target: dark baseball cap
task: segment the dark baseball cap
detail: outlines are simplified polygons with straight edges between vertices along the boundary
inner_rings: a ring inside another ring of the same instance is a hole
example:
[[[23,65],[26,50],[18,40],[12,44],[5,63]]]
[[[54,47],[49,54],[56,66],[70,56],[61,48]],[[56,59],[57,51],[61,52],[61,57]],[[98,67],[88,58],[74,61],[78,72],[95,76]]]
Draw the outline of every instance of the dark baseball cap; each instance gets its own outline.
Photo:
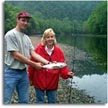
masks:
[[[26,11],[22,11],[18,13],[17,18],[31,18],[31,15]]]

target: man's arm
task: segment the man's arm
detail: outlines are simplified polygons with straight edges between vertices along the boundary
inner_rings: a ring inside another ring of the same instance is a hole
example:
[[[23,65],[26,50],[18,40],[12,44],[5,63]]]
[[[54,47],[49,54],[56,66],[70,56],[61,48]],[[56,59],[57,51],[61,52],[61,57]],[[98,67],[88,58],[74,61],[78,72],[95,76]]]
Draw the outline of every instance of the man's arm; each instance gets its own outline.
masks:
[[[35,50],[31,50],[31,56],[38,61],[44,63],[44,64],[48,64],[49,62],[49,61],[45,59],[34,51]]]
[[[37,69],[41,69],[42,67],[40,63],[35,63],[37,62],[32,61],[23,55],[18,51],[11,51],[12,56],[19,61],[28,65],[30,65]]]

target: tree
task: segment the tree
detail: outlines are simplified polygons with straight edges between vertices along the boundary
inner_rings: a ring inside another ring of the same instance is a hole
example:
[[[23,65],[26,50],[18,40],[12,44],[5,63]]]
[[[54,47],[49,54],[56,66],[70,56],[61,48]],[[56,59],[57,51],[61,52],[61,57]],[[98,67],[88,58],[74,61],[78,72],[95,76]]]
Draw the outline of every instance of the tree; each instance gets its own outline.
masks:
[[[88,32],[98,34],[106,34],[107,32],[107,2],[105,1],[103,2],[99,5],[98,5],[94,11],[93,11],[91,15],[88,19],[84,24],[84,26]]]

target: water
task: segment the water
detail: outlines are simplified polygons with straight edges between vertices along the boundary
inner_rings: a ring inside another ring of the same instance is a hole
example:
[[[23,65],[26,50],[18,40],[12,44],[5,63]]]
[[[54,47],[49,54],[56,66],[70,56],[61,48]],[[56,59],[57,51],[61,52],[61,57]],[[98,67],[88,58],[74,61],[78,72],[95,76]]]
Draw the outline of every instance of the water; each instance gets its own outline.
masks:
[[[101,104],[107,103],[107,74],[100,75],[96,74],[91,74],[93,75],[84,75],[82,78],[74,76],[76,77],[73,78],[73,82],[76,82],[74,83],[73,83],[72,87],[75,88],[77,88],[81,90],[86,90],[86,93],[89,95],[94,97],[96,103],[103,103]]]
[[[74,47],[74,54],[75,54],[73,59],[72,62],[72,64],[74,60],[74,69],[75,75],[73,79],[74,84],[71,86],[80,90],[84,90],[87,94],[93,97],[94,97],[96,103],[104,104],[107,103],[107,67],[107,40],[106,36],[94,36],[96,35],[89,36],[91,35],[83,36],[77,35],[75,36],[68,36],[68,38],[66,38],[66,36],[59,37],[61,43],[65,43],[70,45]]]

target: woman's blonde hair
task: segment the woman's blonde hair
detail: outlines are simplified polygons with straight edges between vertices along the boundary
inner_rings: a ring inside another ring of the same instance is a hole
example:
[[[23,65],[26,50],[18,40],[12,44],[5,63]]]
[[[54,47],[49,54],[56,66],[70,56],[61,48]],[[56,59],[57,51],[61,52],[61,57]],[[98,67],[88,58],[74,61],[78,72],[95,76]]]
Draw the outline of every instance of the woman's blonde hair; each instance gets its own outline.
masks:
[[[46,45],[45,39],[48,35],[49,36],[53,35],[54,37],[54,46],[57,42],[55,36],[55,34],[52,28],[49,28],[45,30],[41,39],[41,43],[44,45]]]

